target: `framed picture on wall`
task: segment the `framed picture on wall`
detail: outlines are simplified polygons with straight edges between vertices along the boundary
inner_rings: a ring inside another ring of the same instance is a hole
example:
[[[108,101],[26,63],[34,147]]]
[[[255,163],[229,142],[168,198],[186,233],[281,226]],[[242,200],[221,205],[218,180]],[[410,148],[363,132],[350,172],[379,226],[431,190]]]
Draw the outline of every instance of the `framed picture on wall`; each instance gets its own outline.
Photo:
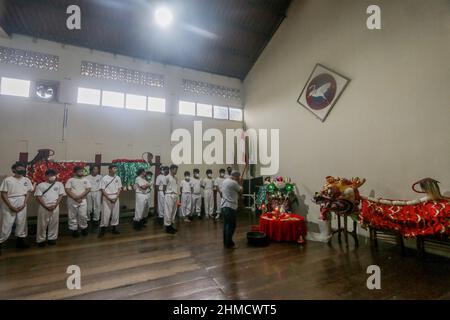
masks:
[[[301,105],[311,112],[319,119],[324,122],[333,107],[351,80],[331,70],[320,64],[316,64],[303,89],[297,101]]]

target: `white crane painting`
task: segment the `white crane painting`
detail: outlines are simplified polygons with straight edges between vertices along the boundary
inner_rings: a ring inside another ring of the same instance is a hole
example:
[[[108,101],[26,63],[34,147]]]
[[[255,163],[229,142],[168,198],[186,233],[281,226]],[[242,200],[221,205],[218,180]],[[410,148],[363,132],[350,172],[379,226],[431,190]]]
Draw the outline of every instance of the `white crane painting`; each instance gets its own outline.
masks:
[[[308,89],[309,92],[308,97],[321,98],[329,103],[328,98],[324,95],[327,93],[331,86],[331,84],[332,83],[328,82],[324,84],[317,88],[316,89],[316,84],[311,85]]]
[[[342,93],[350,80],[319,64],[317,64],[310,76],[297,101],[300,104],[311,112],[323,122]]]

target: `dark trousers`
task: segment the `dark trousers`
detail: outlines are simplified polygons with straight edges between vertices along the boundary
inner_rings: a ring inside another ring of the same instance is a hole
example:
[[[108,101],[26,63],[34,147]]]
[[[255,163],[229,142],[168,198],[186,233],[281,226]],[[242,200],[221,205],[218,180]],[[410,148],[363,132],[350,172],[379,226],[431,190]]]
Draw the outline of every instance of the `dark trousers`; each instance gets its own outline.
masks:
[[[232,238],[236,228],[236,216],[237,210],[228,207],[224,207],[221,209],[224,222],[223,238],[224,246],[228,248],[235,246],[234,245]]]

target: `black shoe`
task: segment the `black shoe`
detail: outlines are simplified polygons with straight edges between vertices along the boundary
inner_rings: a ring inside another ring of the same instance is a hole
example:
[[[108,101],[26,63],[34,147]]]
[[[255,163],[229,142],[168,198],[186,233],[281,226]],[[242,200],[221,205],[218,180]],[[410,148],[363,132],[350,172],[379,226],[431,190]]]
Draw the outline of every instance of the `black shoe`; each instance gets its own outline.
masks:
[[[40,247],[45,247],[46,245],[46,243],[44,242],[41,242],[37,243],[37,246]]]
[[[99,221],[91,221],[93,222],[89,225],[91,229],[95,230],[96,229],[97,229],[99,225]]]
[[[25,238],[17,238],[16,243],[16,248],[25,249],[30,247],[30,245],[26,242]]]
[[[133,221],[133,226],[134,230],[138,231],[142,229],[142,225],[141,221]]]
[[[100,227],[100,232],[99,230],[98,238],[101,238],[105,235],[106,227]]]
[[[78,231],[79,230],[76,230],[72,231],[72,237],[74,238],[78,238],[80,235]]]
[[[175,234],[175,232],[171,226],[167,226],[169,227],[165,227],[165,232],[171,234]]]
[[[141,221],[143,226],[145,226],[148,222],[148,218],[143,218]]]
[[[56,245],[56,240],[48,240],[47,244],[48,242],[48,246],[49,244],[51,246]]]
[[[172,225],[169,227],[173,230],[172,231],[176,232],[179,231],[172,226],[174,225]]]
[[[112,232],[111,230],[112,234],[120,234],[120,233],[116,227],[117,226],[113,226],[112,228]]]
[[[88,234],[88,228],[83,229],[81,230],[81,234],[84,236],[87,236]]]

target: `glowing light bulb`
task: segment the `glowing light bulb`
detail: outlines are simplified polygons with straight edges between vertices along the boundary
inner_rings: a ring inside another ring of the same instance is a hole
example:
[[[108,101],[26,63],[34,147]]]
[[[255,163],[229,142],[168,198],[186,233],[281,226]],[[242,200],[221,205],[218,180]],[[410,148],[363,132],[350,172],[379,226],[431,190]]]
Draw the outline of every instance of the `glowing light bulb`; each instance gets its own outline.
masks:
[[[169,9],[165,8],[160,8],[155,11],[155,20],[158,25],[165,28],[166,27],[167,27],[172,23],[173,19],[173,15],[171,11]]]

